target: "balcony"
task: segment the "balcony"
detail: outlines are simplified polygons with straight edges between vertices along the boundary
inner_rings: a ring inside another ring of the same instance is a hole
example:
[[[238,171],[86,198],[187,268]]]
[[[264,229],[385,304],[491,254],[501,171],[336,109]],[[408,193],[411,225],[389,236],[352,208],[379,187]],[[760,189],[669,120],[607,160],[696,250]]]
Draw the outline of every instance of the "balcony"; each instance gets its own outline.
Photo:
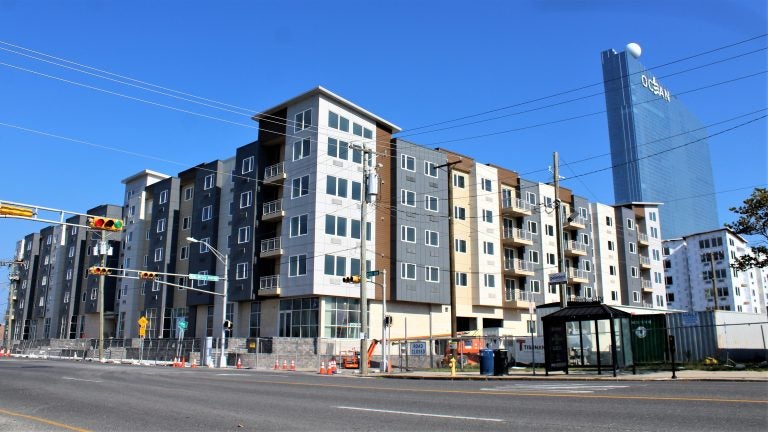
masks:
[[[587,256],[587,247],[584,243],[571,240],[564,243],[564,249],[565,255],[570,256]]]
[[[642,255],[639,255],[639,259],[641,268],[646,269],[650,269],[651,267],[651,263],[650,258]]]
[[[534,268],[532,263],[530,262],[518,259],[504,259],[504,268],[505,274],[516,276],[534,276]]]
[[[584,270],[572,268],[568,268],[567,270],[568,284],[581,284],[589,282],[588,273]]]
[[[263,212],[261,220],[266,221],[281,219],[284,217],[285,213],[282,207],[282,198],[277,200],[268,202],[263,204]]]
[[[526,245],[533,245],[532,234],[528,231],[517,228],[505,228],[503,232],[503,243],[511,245],[523,246]]]
[[[266,257],[279,256],[283,254],[283,251],[281,245],[281,237],[277,237],[269,239],[263,240],[262,239],[260,253],[260,257],[264,258]]]
[[[528,310],[532,303],[535,307],[536,296],[534,293],[527,291],[523,291],[518,289],[514,289],[511,294],[511,299],[508,295],[505,299],[506,303],[505,306],[512,308]]]
[[[510,198],[502,200],[502,214],[509,215],[526,216],[530,216],[532,213],[532,209],[533,205],[521,199],[517,198]]]
[[[264,173],[263,185],[276,184],[282,184],[283,180],[287,177],[284,167],[284,163],[282,162],[266,167]]]
[[[641,279],[642,290],[643,292],[652,293],[653,291],[653,286],[651,280],[647,279]]]
[[[565,229],[571,229],[576,230],[581,229],[585,229],[588,223],[587,218],[580,216],[571,216],[573,217],[568,217],[565,221],[564,225],[563,225]]]
[[[638,233],[638,244],[644,246],[648,246],[649,244],[649,239],[647,234],[642,233]]]
[[[259,286],[258,295],[263,296],[280,296],[280,275],[272,275],[270,276],[261,277],[259,281]]]

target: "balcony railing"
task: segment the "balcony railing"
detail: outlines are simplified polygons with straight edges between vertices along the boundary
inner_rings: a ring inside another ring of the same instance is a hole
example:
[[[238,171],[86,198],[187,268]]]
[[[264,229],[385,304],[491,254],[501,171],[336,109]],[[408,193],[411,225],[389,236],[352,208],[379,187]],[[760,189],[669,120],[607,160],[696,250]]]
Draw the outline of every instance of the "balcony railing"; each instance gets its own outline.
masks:
[[[587,245],[581,242],[576,241],[570,240],[565,243],[565,251],[581,254],[587,254]]]
[[[281,237],[277,237],[269,239],[262,240],[261,245],[261,254],[263,254],[278,251],[281,249]]]
[[[638,233],[638,241],[642,243],[646,243],[646,245],[649,241],[648,235],[643,233]]]
[[[642,279],[641,281],[641,285],[643,290],[652,290],[653,286],[651,280],[647,279]]]
[[[532,210],[533,205],[526,201],[518,198],[514,198],[506,198],[502,200],[502,210],[512,211],[517,213],[530,214]]]
[[[643,266],[650,267],[651,265],[651,263],[650,258],[642,255],[639,256],[640,264]]]
[[[565,227],[583,228],[587,226],[588,220],[587,218],[580,216],[571,216],[573,217],[568,217],[566,220]]]
[[[272,275],[270,276],[261,277],[259,283],[260,281],[259,290],[268,290],[278,288],[280,287],[280,275]]]
[[[282,212],[282,198],[277,200],[268,202],[263,204],[263,217],[268,217],[276,215]]]
[[[504,240],[510,240],[514,242],[531,243],[533,242],[532,233],[528,231],[518,228],[504,228]]]
[[[533,263],[515,258],[513,259],[505,259],[504,264],[505,270],[519,272],[526,272],[530,273],[534,272],[534,268]]]
[[[568,268],[567,271],[568,276],[569,280],[575,279],[588,280],[588,273],[584,270],[573,268]]]
[[[264,173],[264,180],[276,177],[282,177],[285,173],[284,164],[285,163],[281,162],[276,164],[266,167]]]

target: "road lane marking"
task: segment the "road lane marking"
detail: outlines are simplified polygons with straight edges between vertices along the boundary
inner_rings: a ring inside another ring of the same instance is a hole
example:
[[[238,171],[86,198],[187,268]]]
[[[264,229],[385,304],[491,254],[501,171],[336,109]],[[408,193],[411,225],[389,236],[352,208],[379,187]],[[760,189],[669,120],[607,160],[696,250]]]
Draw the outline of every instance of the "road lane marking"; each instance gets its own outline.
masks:
[[[98,383],[102,383],[105,381],[98,380],[94,380],[84,379],[69,377],[61,377],[61,379],[66,380],[78,381],[87,382]]]
[[[561,385],[539,384],[510,384],[512,385],[499,386],[480,389],[483,391],[506,391],[511,392],[528,390],[558,393],[590,394],[598,391],[605,391],[630,387],[626,385],[601,385],[579,384],[565,384]]]
[[[76,427],[50,420],[40,417],[19,413],[12,411],[7,410],[0,408],[0,414],[4,414],[10,416],[22,418],[46,424],[50,425],[64,429],[79,432],[91,432],[90,430]]]
[[[500,422],[506,421],[502,419],[473,417],[464,416],[446,415],[426,413],[409,412],[403,411],[387,410],[366,408],[356,407],[338,406],[334,408],[340,409],[362,411],[404,415],[432,417],[479,421]]]

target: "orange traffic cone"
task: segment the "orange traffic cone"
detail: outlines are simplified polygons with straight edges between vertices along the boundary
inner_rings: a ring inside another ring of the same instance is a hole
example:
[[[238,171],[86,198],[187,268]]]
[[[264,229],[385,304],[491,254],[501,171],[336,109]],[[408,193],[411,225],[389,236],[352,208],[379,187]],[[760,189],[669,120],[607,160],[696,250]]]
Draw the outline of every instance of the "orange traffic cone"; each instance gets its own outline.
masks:
[[[279,361],[277,358],[275,361],[274,370],[279,370]]]
[[[291,360],[290,366],[290,370],[292,371],[296,371],[295,363],[294,360]]]
[[[283,370],[287,370],[288,369],[287,362],[285,359],[283,362],[282,368]]]
[[[185,368],[186,366],[186,361],[184,356],[182,356],[180,366],[181,368]]]
[[[240,358],[238,358],[236,366],[237,369],[242,369],[242,363]]]
[[[320,370],[319,369],[319,374],[324,375],[326,374],[325,362],[323,361],[321,361]]]

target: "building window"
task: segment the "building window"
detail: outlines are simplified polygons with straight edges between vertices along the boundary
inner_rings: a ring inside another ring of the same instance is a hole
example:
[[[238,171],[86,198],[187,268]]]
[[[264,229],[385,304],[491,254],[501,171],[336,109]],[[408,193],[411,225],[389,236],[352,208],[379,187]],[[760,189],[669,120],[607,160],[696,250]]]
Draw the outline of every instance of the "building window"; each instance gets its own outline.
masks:
[[[360,304],[359,299],[355,299],[336,297],[327,297],[323,299],[324,303],[325,316],[323,336],[327,338],[347,338],[354,339],[359,338],[360,332],[360,319],[359,310]]]
[[[187,260],[189,255],[189,250],[188,246],[182,246],[180,252],[180,259],[183,260]]]
[[[293,162],[310,156],[310,138],[304,138],[303,140],[294,142],[293,147]]]
[[[454,218],[458,220],[465,220],[466,218],[466,210],[464,207],[458,206],[454,206]]]
[[[291,199],[296,198],[304,196],[309,193],[309,175],[298,178],[292,179],[292,186]]]
[[[605,217],[605,222],[606,226],[610,226],[609,227],[613,225],[613,221],[612,217],[608,216]]]
[[[361,229],[361,221],[359,220],[352,219],[351,224],[350,237],[354,239],[360,239]],[[366,240],[371,240],[371,223],[367,221],[366,226]],[[414,237],[415,239],[415,234]]]
[[[401,204],[406,206],[415,207],[415,192],[404,189],[401,189]]]
[[[454,240],[455,246],[455,251],[458,253],[466,253],[467,251],[467,244],[466,240],[462,239],[456,239]]]
[[[186,230],[190,229],[191,223],[191,217],[187,216],[188,217],[184,217],[182,221],[182,229],[185,230]]]
[[[207,190],[212,188],[214,184],[214,174],[208,174],[204,179],[204,190]]]
[[[538,264],[539,262],[539,252],[535,250],[529,250],[529,261],[532,263]]]
[[[555,231],[554,226],[549,224],[545,224],[545,234],[548,236],[553,236],[555,235],[554,232]]]
[[[650,234],[652,238],[659,238],[659,235],[658,228],[654,227],[650,227]]]
[[[640,294],[638,291],[634,291],[632,292],[633,296],[633,302],[637,303],[640,302]]]
[[[290,237],[294,237],[306,235],[308,231],[308,214],[291,217],[290,222]]]
[[[541,289],[541,287],[540,280],[530,280],[530,285],[529,283],[530,291],[533,293],[540,293]]]
[[[260,337],[260,329],[261,307],[261,302],[252,302],[250,306],[249,334],[249,337],[253,337],[255,338]]]
[[[154,261],[157,262],[162,261],[163,257],[163,248],[156,248],[154,252]]]
[[[409,171],[415,172],[415,159],[414,157],[403,154],[402,154],[400,158],[401,162],[401,169],[403,169]]]
[[[246,243],[250,241],[250,226],[246,226],[244,227],[240,227],[238,230],[238,244]]]
[[[453,186],[459,188],[465,188],[465,178],[463,175],[457,174],[453,174]]]
[[[188,187],[184,189],[184,200],[187,201],[191,200],[193,198],[193,194],[194,188],[192,187]]]
[[[649,211],[649,219],[654,222],[657,221],[657,215],[655,211],[651,211],[650,213]]]
[[[311,116],[312,109],[307,109],[296,114],[295,117],[294,128],[294,132],[300,131],[306,129],[312,125]]]
[[[467,273],[461,272],[456,272],[455,275],[455,285],[457,286],[461,286],[466,287],[468,284],[468,278]]]
[[[209,241],[210,243],[210,238],[202,238],[199,244],[199,253],[203,254],[204,253],[208,253],[209,248],[208,247]]]
[[[156,228],[156,232],[160,233],[165,231],[166,229],[166,219],[164,218],[158,220]]]
[[[626,221],[626,225],[627,229],[632,230],[634,230],[634,220],[628,218]]]
[[[528,227],[528,231],[533,235],[538,235],[538,223],[534,221],[528,221],[527,223]]]
[[[494,255],[494,243],[492,242],[484,241],[483,244],[483,248],[484,254],[489,255]]]
[[[437,212],[438,211],[438,198],[433,196],[427,195],[425,195],[425,209],[431,211]]]
[[[610,251],[614,251],[615,249],[615,245],[613,241],[612,240],[608,240],[607,245],[608,250]]]
[[[437,178],[438,176],[438,171],[436,167],[437,166],[434,162],[425,161],[424,164],[424,174],[427,176]]]
[[[616,267],[614,265],[610,265],[609,268],[609,275],[614,276],[616,275]]]
[[[236,267],[236,279],[240,280],[248,278],[248,263],[238,263]]]
[[[526,199],[528,203],[532,205],[536,205],[536,194],[532,192],[526,192]]]
[[[330,255],[325,255],[324,274],[332,276],[346,276],[346,257]]]
[[[588,260],[584,260],[583,263],[583,270],[587,272],[591,272],[592,271],[591,262]]]
[[[427,266],[425,268],[425,280],[428,282],[438,283],[439,281],[439,267]]]
[[[347,218],[339,217],[331,215],[326,215],[325,226],[325,233],[329,235],[333,235],[337,236],[346,237],[347,233]]]
[[[248,173],[253,171],[254,157],[253,155],[242,160],[241,169],[241,173],[244,174]]]
[[[75,247],[74,246],[70,246],[68,250],[68,257],[74,257],[75,249]]]
[[[349,156],[349,145],[347,142],[338,140],[334,138],[328,137],[328,155],[332,157],[344,160],[348,160]]]
[[[294,255],[289,258],[289,277],[294,277],[306,275],[306,254],[302,254],[300,255]]]
[[[327,194],[344,198],[348,197],[348,190],[347,192],[348,183],[348,179],[339,178],[332,176],[327,176],[326,191]]]
[[[212,219],[212,205],[207,205],[209,206],[205,206],[202,210],[202,218],[201,216],[202,221],[206,221]]]
[[[168,199],[168,190],[164,190],[160,192],[158,204],[163,204],[167,203]]]
[[[582,243],[585,245],[589,245],[590,241],[589,235],[585,233],[582,233],[581,236]]]
[[[631,277],[634,278],[638,278],[638,268],[633,266],[631,268]]]
[[[403,262],[401,265],[401,279],[416,280],[416,265],[412,263],[407,263]]]
[[[252,203],[252,191],[248,191],[241,193],[240,200],[240,208],[243,208],[250,207]]]
[[[414,243],[416,242],[416,231],[415,227],[408,226],[404,225],[401,225],[401,241],[405,242]]]
[[[546,254],[547,264],[550,265],[556,265],[556,257],[554,253],[548,253]]]
[[[495,275],[491,274],[484,274],[484,287],[487,288],[494,288],[495,286]]]
[[[493,214],[491,210],[482,209],[482,220],[485,222],[489,223],[493,223]]]
[[[491,179],[481,178],[481,189],[484,191],[488,192],[492,192],[492,183]]]

